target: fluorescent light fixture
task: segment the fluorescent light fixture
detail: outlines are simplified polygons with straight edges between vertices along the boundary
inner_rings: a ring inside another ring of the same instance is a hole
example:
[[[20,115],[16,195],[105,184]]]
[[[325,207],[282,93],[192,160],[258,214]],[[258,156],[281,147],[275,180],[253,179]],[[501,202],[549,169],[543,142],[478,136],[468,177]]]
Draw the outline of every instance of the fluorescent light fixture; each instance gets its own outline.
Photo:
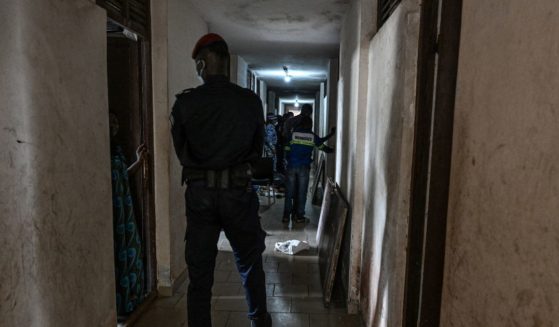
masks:
[[[288,83],[291,81],[291,76],[289,75],[288,68],[287,66],[283,66],[283,68],[285,75],[284,80],[287,84]]]
[[[259,77],[266,78],[285,78],[287,75],[292,78],[300,78],[312,80],[321,81],[326,80],[327,75],[327,71],[311,70],[298,70],[288,69],[288,74],[286,74],[285,70],[281,69],[255,69],[254,72],[258,74]]]

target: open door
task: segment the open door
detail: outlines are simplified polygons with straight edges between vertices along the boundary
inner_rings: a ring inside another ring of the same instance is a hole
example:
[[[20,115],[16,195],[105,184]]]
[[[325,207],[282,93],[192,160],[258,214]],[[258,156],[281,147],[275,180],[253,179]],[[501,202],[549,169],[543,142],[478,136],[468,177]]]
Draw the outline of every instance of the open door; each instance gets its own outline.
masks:
[[[135,173],[129,175],[128,181],[132,200],[134,217],[141,242],[141,254],[143,270],[141,304],[134,308],[131,314],[119,316],[119,321],[128,321],[133,320],[136,313],[156,295],[155,228],[154,207],[153,170],[153,137],[151,128],[152,124],[149,43],[145,38],[125,28],[110,19],[107,24],[107,44],[109,111],[118,119],[118,133],[110,138],[112,146],[118,145],[128,166],[136,160],[136,149],[143,143],[148,151],[147,160],[141,165]]]

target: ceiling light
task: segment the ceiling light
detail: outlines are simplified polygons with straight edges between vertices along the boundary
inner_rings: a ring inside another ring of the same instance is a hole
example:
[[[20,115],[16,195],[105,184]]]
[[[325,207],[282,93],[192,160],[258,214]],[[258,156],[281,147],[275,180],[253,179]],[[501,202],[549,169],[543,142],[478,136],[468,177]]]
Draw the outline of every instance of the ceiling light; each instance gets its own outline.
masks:
[[[283,66],[283,69],[285,73],[284,80],[287,84],[288,83],[291,81],[291,76],[289,75],[288,68],[287,66]]]

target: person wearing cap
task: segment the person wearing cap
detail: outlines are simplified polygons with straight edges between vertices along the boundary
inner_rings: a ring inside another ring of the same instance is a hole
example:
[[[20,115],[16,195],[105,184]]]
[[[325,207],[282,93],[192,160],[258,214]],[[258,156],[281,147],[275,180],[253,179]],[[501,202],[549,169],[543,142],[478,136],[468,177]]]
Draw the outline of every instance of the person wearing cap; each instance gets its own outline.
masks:
[[[261,227],[258,215],[258,198],[251,186],[251,165],[261,156],[264,140],[264,123],[261,99],[250,90],[240,87],[228,81],[229,61],[228,45],[219,35],[211,33],[202,37],[194,47],[192,57],[195,61],[197,73],[204,81],[203,85],[178,94],[170,116],[172,136],[175,150],[182,166],[182,182],[187,184],[185,195],[187,221],[185,255],[189,276],[187,299],[188,327],[211,327],[211,295],[219,234],[223,230],[231,245],[244,288],[249,309],[248,316],[253,327],[271,326],[271,317],[267,311],[265,279],[262,261],[262,253],[265,248],[265,233]]]

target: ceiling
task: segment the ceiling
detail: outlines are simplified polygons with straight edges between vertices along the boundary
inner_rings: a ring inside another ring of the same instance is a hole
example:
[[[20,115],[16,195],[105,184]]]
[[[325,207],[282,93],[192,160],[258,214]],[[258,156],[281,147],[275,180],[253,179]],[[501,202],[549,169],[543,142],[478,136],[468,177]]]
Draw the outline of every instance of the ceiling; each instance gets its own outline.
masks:
[[[319,83],[326,79],[329,59],[337,57],[339,50],[339,38],[342,21],[350,0],[190,0],[208,22],[210,31],[222,35],[228,43],[232,53],[237,54],[244,58],[250,68],[272,88],[308,89],[318,87]],[[284,83],[283,65],[288,67],[292,79],[290,83]]]

